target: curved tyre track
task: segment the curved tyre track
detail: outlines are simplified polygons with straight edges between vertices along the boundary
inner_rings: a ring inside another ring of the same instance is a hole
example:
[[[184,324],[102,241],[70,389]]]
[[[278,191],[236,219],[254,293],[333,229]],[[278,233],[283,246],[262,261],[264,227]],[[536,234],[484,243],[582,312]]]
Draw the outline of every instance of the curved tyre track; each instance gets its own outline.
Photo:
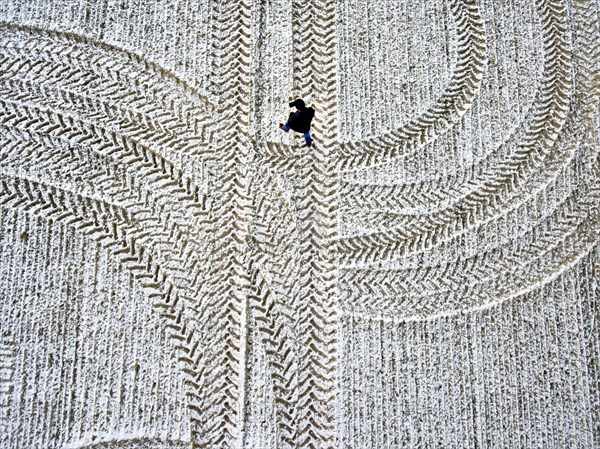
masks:
[[[449,6],[457,26],[457,38],[458,58],[449,83],[440,99],[426,111],[406,124],[388,134],[353,143],[345,143],[340,146],[339,160],[340,168],[346,170],[385,162],[395,157],[406,156],[424,144],[435,139],[456,123],[471,105],[480,85],[486,63],[486,39],[484,25],[475,0],[452,0]]]
[[[439,210],[423,215],[402,215],[395,218],[396,222],[383,232],[377,232],[345,238],[339,241],[344,261],[357,260],[365,262],[388,259],[400,251],[413,251],[408,248],[427,248],[433,246],[435,242],[471,226],[488,214],[488,210],[509,201],[523,179],[543,161],[554,144],[566,120],[569,101],[569,85],[571,62],[570,52],[562,36],[566,29],[564,5],[555,1],[549,2],[539,1],[540,12],[543,22],[545,49],[544,85],[530,119],[519,134],[518,141],[499,150],[498,165],[484,166],[481,178],[470,183],[464,196]]]

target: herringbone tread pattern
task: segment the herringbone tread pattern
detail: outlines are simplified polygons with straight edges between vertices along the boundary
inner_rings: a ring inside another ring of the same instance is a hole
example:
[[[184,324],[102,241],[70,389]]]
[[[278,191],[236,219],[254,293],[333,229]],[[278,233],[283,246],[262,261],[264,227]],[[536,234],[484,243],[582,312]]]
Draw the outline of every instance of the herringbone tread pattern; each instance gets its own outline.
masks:
[[[0,333],[0,445],[8,447],[191,448],[486,447],[595,447],[598,397],[597,281],[600,222],[599,60],[597,3],[593,0],[449,0],[443,4],[309,0],[227,0],[138,5],[132,0],[113,7],[103,1],[74,10],[57,2],[18,5],[12,0],[0,0],[0,25],[0,243],[0,318],[8,324]],[[300,97],[316,109],[311,149],[294,133],[272,140],[276,105]]]

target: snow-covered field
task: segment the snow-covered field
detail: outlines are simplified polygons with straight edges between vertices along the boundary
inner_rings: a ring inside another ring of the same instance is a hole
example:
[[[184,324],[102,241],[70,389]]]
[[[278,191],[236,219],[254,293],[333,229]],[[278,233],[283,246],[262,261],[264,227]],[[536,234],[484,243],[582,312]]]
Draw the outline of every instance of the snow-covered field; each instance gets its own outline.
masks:
[[[600,299],[600,113],[600,36],[597,0],[0,0],[0,449],[85,448],[372,448],[597,448],[600,444],[598,303]],[[277,125],[289,114],[288,102],[300,97],[316,109],[313,148],[306,148],[300,135],[284,134]]]

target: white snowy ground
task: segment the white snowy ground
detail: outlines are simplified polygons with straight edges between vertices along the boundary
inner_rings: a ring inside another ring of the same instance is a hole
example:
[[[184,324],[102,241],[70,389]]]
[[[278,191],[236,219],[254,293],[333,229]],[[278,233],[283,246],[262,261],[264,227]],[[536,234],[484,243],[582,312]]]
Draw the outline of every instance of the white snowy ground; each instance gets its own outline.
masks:
[[[600,194],[599,130],[600,56],[597,0],[179,0],[157,1],[129,0],[0,0],[0,449],[79,448],[535,448],[597,448],[600,443],[598,334]],[[304,148],[301,138],[278,130],[289,111],[286,103],[300,96],[316,109],[313,149]]]

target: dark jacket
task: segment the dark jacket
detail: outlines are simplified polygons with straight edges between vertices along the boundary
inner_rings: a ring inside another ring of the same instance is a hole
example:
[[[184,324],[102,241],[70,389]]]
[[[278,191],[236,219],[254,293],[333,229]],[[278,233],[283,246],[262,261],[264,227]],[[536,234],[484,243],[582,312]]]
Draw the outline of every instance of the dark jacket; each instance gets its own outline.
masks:
[[[297,132],[302,133],[308,132],[310,130],[311,122],[315,114],[315,110],[309,107],[301,111],[293,112],[289,114],[288,123],[291,129]]]

